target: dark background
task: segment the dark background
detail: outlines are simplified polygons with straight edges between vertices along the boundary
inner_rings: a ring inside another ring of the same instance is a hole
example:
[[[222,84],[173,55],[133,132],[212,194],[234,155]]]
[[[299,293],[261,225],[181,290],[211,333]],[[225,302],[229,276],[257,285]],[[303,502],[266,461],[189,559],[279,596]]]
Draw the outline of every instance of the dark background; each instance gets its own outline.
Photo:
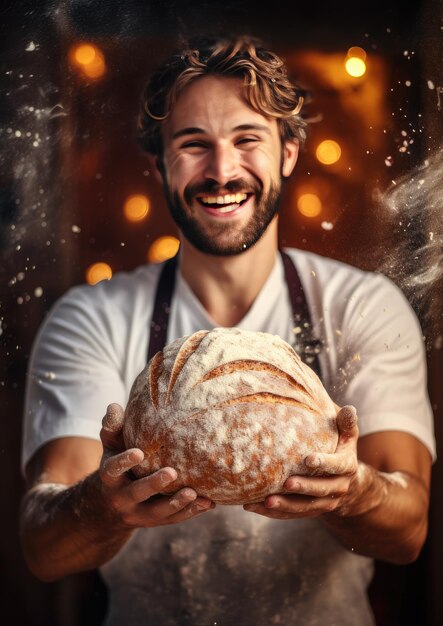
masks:
[[[95,575],[73,576],[54,584],[38,583],[27,570],[21,554],[18,529],[19,504],[24,485],[20,470],[20,448],[24,389],[27,360],[38,327],[54,301],[72,285],[84,282],[86,269],[92,262],[107,261],[114,271],[129,270],[146,261],[147,248],[161,235],[177,235],[157,184],[147,172],[147,163],[134,142],[138,98],[145,79],[159,60],[172,50],[180,37],[197,34],[248,33],[261,37],[285,57],[291,70],[312,94],[307,110],[314,119],[295,174],[285,189],[280,231],[283,244],[307,249],[375,271],[397,247],[393,218],[377,201],[375,191],[385,189],[440,147],[442,136],[442,4],[436,0],[356,3],[347,0],[335,3],[278,1],[260,8],[252,2],[128,1],[81,1],[65,2],[8,2],[1,7],[0,196],[0,388],[3,423],[0,451],[2,502],[0,565],[1,623],[7,625],[85,626],[100,623],[106,599]],[[439,460],[434,466],[429,537],[418,562],[405,568],[379,563],[370,596],[380,626],[443,625],[443,604],[438,582],[443,579],[442,512],[442,472]],[[433,312],[431,319],[417,306],[426,341],[429,370],[429,390],[435,414],[437,439],[441,457],[442,435],[442,332],[440,284],[432,287],[428,295]],[[85,80],[69,61],[69,49],[78,42],[92,42],[103,52],[107,70],[101,79]],[[368,54],[368,72],[363,79],[345,82],[340,72],[341,62],[350,46],[361,46]],[[143,222],[127,223],[121,210],[126,196],[140,192],[150,197],[151,213]],[[296,211],[297,194],[315,189],[323,199],[323,212],[319,218],[306,218]],[[342,147],[342,159],[333,166],[322,166],[315,158],[315,146],[322,138],[335,138]],[[423,217],[423,234],[431,228]]]

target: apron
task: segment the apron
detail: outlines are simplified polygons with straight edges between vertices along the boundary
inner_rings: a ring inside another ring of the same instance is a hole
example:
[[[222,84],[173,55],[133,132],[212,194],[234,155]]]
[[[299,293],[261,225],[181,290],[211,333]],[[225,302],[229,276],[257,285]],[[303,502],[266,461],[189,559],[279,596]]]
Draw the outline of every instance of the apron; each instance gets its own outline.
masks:
[[[321,379],[320,366],[318,356],[322,348],[322,342],[313,335],[311,318],[309,309],[301,281],[292,259],[284,252],[280,250],[284,266],[285,277],[290,297],[292,307],[294,328],[297,329],[295,348],[301,359],[311,367]],[[162,350],[166,344],[169,317],[175,282],[175,278],[178,265],[178,254],[165,262],[160,274],[157,286],[150,329],[147,359],[149,361],[157,352]]]
[[[344,548],[317,519],[304,518],[292,523],[244,512],[241,506],[217,506],[214,510],[177,525],[166,525],[151,529],[138,529],[118,554],[101,569],[111,591],[109,611],[106,626],[234,626],[269,626],[273,624],[294,626],[375,626],[365,591],[372,575],[372,560],[352,554]],[[294,347],[302,359],[320,375],[318,355],[323,345],[313,334],[310,314],[303,288],[294,264],[287,254],[280,250],[292,307],[296,339]],[[176,256],[164,263],[157,285],[150,331],[148,361],[166,345],[168,325],[178,261]]]

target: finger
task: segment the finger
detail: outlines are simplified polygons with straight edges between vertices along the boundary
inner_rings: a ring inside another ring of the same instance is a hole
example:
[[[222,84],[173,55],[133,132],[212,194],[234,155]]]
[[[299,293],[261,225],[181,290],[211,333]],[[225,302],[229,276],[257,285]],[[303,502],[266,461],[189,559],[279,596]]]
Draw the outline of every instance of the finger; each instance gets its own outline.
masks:
[[[211,502],[210,504],[206,503],[201,503],[196,500],[178,512],[174,514],[165,517],[147,521],[145,520],[137,522],[137,527],[152,527],[170,525],[185,522],[209,511],[216,507],[215,503]]]
[[[147,525],[157,525],[162,522],[165,523],[168,518],[172,516],[176,516],[177,513],[181,513],[183,518],[190,515],[184,512],[184,509],[197,500],[197,494],[193,489],[185,487],[171,496],[167,496],[151,500],[143,504],[143,512]],[[173,520],[169,520],[169,523],[173,523]]]
[[[108,406],[106,413],[102,421],[102,428],[100,432],[100,437],[104,447],[112,449],[122,449],[124,446],[122,435],[122,430],[124,419],[124,410],[120,405],[113,403]]]
[[[338,413],[336,418],[339,435],[339,444],[347,441],[350,439],[358,439],[358,419],[355,407],[348,405],[341,408]]]
[[[244,509],[248,511],[252,511],[259,514],[276,519],[294,519],[310,517],[316,517],[325,513],[333,511],[338,505],[339,500],[330,497],[320,498],[315,498],[304,496],[280,496],[268,496],[263,503],[252,505],[245,505]]]
[[[104,430],[114,433],[120,431],[123,425],[124,417],[124,410],[119,404],[115,403],[111,403],[107,408],[106,413],[102,421],[102,426]]]
[[[196,501],[190,504],[177,514],[169,516],[165,522],[165,524],[170,524],[181,523],[194,518],[207,512],[214,509],[216,506],[216,504],[212,502],[200,502],[196,500]]]
[[[321,453],[314,453],[307,456],[304,461],[306,466],[312,475],[317,476],[326,474],[339,475],[352,475],[357,469],[356,447],[359,433],[357,424],[358,420],[355,407],[348,405],[341,408],[337,414],[337,424],[339,437],[337,447],[335,453],[331,454]]]
[[[338,497],[344,494],[348,491],[350,481],[349,477],[345,477],[341,476],[337,477],[317,478],[312,478],[304,476],[299,477],[293,476],[288,479],[283,485],[284,489],[292,494],[306,495],[313,497]]]
[[[125,473],[143,461],[144,455],[140,449],[136,448],[132,448],[121,453],[103,457],[100,469],[100,474],[103,481],[107,484],[120,484]]]
[[[348,450],[342,452],[330,454],[322,453],[316,453],[308,455],[305,459],[304,462],[307,468],[311,469],[311,474],[316,476],[325,475],[342,475],[349,476],[355,473],[357,469],[357,460],[356,455]]]
[[[321,514],[334,510],[338,504],[338,500],[331,497],[292,496],[278,495],[267,496],[264,502],[265,509],[277,510],[282,513],[288,513],[292,515]]]
[[[168,485],[177,479],[177,471],[170,467],[165,467],[146,477],[137,479],[130,483],[127,488],[127,497],[134,503],[140,503],[145,501],[155,495],[162,493]]]
[[[214,509],[216,505],[211,501],[206,498],[198,497],[195,500],[186,506],[177,513],[170,515],[167,519],[167,523],[169,524],[182,522],[197,516],[210,510]]]
[[[263,503],[248,505],[244,505],[244,510],[250,512],[272,519],[287,520],[292,519],[298,519],[314,517],[318,517],[321,513],[309,507],[308,503],[304,502],[299,504],[297,511],[294,506],[292,511],[283,510],[276,506],[272,507],[267,506]]]

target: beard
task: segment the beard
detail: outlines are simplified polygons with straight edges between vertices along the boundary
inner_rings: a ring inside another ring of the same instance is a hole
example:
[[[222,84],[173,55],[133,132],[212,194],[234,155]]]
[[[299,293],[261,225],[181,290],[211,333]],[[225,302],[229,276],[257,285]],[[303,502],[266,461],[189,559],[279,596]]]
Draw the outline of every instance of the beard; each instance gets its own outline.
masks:
[[[281,194],[281,180],[277,183],[272,182],[268,193],[264,194],[261,185],[252,186],[241,179],[232,180],[223,186],[224,193],[251,192],[255,194],[256,207],[255,211],[246,225],[239,230],[237,226],[223,223],[201,224],[196,216],[191,215],[187,212],[180,199],[177,192],[172,192],[164,178],[165,196],[172,218],[186,239],[200,252],[216,256],[228,256],[240,254],[255,245],[264,233],[274,217],[278,213]],[[185,201],[189,206],[193,197],[198,193],[205,193],[209,195],[217,195],[218,185],[210,181],[186,188],[184,193]]]

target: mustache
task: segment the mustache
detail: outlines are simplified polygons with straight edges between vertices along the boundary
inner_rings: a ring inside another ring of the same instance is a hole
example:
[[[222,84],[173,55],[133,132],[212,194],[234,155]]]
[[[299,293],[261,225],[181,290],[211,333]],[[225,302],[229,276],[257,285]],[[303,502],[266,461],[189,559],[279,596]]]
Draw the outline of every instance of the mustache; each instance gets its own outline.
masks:
[[[187,187],[184,192],[184,196],[187,202],[191,201],[192,197],[198,194],[217,195],[223,190],[221,194],[230,193],[240,193],[240,192],[260,194],[262,187],[258,183],[254,185],[242,178],[230,180],[225,185],[219,185],[216,181],[209,179],[200,183],[196,183]]]

